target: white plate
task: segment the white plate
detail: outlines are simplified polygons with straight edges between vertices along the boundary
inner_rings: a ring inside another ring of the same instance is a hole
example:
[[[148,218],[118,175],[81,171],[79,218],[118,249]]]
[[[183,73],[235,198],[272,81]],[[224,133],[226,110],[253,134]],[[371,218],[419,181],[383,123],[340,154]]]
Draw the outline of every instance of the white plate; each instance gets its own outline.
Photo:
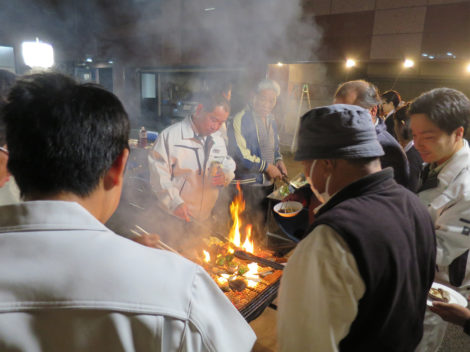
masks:
[[[436,289],[440,288],[449,292],[450,298],[449,302],[447,303],[452,303],[460,305],[466,308],[468,303],[466,298],[462,295],[456,291],[444,285],[434,282],[431,287]],[[432,300],[428,299],[427,300],[427,304],[428,306],[432,306]]]
[[[288,201],[286,202],[281,202],[277,203],[274,207],[274,211],[278,214],[283,217],[291,217],[295,216],[301,211],[303,207],[302,203],[295,201]],[[294,211],[287,213],[285,213],[281,212],[281,209],[288,209],[286,208],[290,209],[294,210]]]

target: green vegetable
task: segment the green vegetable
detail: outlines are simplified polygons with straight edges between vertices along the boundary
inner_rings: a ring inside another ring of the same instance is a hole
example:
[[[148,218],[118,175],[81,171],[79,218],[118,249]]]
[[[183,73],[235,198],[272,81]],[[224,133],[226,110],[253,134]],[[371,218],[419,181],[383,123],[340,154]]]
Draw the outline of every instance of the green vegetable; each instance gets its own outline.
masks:
[[[216,260],[216,264],[220,266],[221,266],[225,265],[226,259],[224,256],[218,256]]]
[[[280,195],[285,196],[289,195],[290,193],[288,185],[282,185],[279,189],[279,191]]]
[[[240,265],[238,269],[238,273],[239,275],[243,275],[245,273],[249,271],[247,270],[249,270],[247,266],[243,265]]]
[[[229,263],[234,259],[234,255],[233,254],[229,254],[225,256],[225,259],[227,263]]]

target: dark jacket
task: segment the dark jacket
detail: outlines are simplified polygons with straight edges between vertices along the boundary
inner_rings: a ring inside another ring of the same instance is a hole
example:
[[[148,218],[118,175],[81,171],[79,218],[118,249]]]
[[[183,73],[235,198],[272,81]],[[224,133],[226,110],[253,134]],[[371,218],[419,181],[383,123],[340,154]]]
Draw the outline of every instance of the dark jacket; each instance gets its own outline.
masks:
[[[253,110],[249,107],[246,108],[234,116],[227,124],[228,146],[228,151],[236,163],[235,178],[232,183],[237,181],[242,184],[257,183],[263,183],[263,174],[267,167],[267,162],[262,159],[257,128],[254,118]],[[274,155],[275,161],[281,160],[282,156],[280,152],[277,126],[275,121],[272,117],[268,119],[268,128],[272,128],[274,136]]]
[[[419,153],[413,145],[406,153],[409,162],[410,170],[410,174],[409,189],[416,193],[420,185],[420,178],[421,172],[423,168],[423,161]]]
[[[393,113],[385,119],[385,123],[387,132],[393,137],[397,140],[394,127],[394,117],[393,119],[394,113]]]
[[[358,313],[350,328],[349,333],[340,343],[340,351],[395,351],[414,351],[422,337],[424,316],[428,291],[434,279],[436,246],[433,222],[425,207],[416,195],[400,186],[393,180],[392,170],[386,169],[363,178],[347,186],[332,197],[319,211],[313,227],[323,224],[330,226],[345,240],[355,259],[361,276],[366,286],[366,292],[359,302]]]
[[[375,128],[377,133],[378,140],[384,150],[385,155],[380,158],[382,167],[383,169],[387,167],[392,167],[394,171],[394,177],[396,182],[408,188],[410,187],[410,172],[408,160],[406,155],[398,141],[387,132],[385,123],[382,119],[378,118],[378,123]]]

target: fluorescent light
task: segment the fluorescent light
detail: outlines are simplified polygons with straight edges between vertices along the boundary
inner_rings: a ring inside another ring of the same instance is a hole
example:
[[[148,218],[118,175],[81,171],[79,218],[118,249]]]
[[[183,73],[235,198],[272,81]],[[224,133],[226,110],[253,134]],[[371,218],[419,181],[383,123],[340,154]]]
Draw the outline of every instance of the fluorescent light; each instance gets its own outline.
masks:
[[[347,59],[346,62],[346,64],[345,64],[347,68],[350,68],[356,66],[356,61],[353,59]]]
[[[91,62],[89,63],[93,62],[93,59],[91,57],[87,57],[85,60],[87,62]]]
[[[428,58],[432,60],[432,59],[436,58],[434,56],[430,55]]]
[[[429,55],[426,53],[422,53],[423,58],[424,57],[427,57]]]
[[[216,9],[213,7],[209,7],[211,8],[205,8],[204,11],[212,11]]]
[[[42,68],[51,68],[54,64],[54,54],[52,45],[45,43],[41,42],[36,38],[36,42],[22,42],[22,53],[25,64],[31,67]]]
[[[403,62],[403,67],[406,68],[410,68],[414,66],[414,61],[410,59],[405,59],[404,64]]]
[[[448,55],[446,56],[452,56],[454,55],[450,52],[445,53]]]

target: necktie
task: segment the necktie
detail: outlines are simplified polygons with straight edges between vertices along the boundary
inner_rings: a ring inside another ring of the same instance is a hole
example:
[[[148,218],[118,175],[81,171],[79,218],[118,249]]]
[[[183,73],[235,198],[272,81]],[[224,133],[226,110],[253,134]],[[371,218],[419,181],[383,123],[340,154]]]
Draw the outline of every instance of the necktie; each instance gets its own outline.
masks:
[[[436,188],[437,187],[439,183],[438,176],[438,172],[434,171],[436,170],[431,168],[429,163],[428,165],[426,165],[421,174],[421,185],[418,190],[418,193],[428,189]]]

